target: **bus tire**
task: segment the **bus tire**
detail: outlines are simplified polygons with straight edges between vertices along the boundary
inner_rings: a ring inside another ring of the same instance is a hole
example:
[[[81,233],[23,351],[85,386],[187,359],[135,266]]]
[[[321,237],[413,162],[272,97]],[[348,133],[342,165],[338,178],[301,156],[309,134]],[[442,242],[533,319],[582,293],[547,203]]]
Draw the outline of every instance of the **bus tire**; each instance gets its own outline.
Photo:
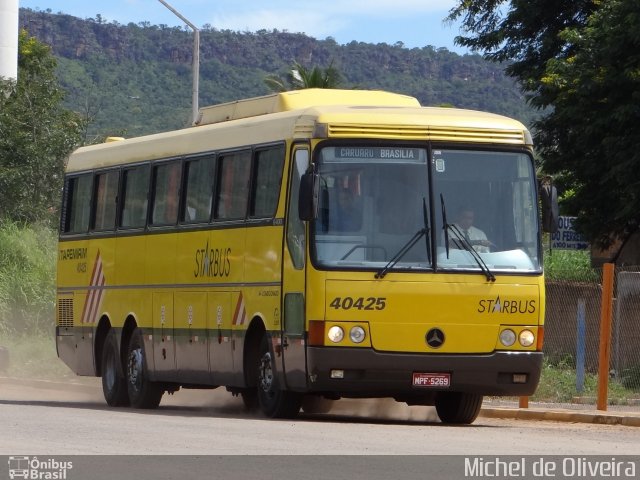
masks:
[[[131,406],[135,408],[148,409],[157,408],[165,391],[160,383],[149,381],[149,377],[142,333],[140,329],[136,328],[133,332],[131,336],[127,352],[127,363],[126,367],[127,387]]]
[[[483,399],[483,396],[478,394],[458,392],[439,392],[435,401],[436,412],[443,423],[456,424],[471,424],[477,417],[480,411]]]
[[[103,394],[108,405],[114,407],[129,405],[129,400],[126,381],[120,357],[115,330],[110,330],[106,336],[102,351],[101,366],[101,371]]]
[[[244,406],[247,411],[252,412],[257,410],[259,406],[258,403],[257,390],[254,388],[246,388],[241,391],[240,394]]]
[[[257,389],[258,405],[265,416],[272,418],[294,418],[299,413],[302,399],[302,395],[289,391],[280,389],[278,384],[273,356],[269,347],[269,338],[265,333],[261,342],[257,365]]]

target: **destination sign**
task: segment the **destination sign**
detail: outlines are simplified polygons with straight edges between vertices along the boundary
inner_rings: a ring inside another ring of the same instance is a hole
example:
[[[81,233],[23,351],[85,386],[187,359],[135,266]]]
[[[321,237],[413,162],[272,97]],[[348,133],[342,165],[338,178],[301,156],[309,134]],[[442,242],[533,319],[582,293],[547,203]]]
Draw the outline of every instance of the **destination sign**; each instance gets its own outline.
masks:
[[[328,149],[323,150],[325,161],[338,161],[377,162],[384,162],[395,161],[415,163],[426,163],[426,153],[424,149],[416,148],[376,147],[347,146],[343,147],[333,147],[334,153],[333,158],[326,154]]]

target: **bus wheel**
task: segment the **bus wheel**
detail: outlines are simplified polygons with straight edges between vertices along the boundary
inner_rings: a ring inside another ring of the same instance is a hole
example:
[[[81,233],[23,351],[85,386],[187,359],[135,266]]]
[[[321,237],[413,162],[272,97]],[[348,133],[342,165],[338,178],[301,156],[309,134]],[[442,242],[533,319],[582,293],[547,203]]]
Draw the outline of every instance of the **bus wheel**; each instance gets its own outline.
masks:
[[[129,406],[129,401],[126,380],[120,359],[115,331],[110,330],[105,340],[102,353],[101,366],[103,394],[106,401],[109,406]]]
[[[261,342],[257,368],[257,389],[258,403],[261,410],[266,416],[273,418],[293,418],[298,414],[301,404],[302,396],[294,392],[280,389],[277,380],[272,355],[270,351],[268,338],[266,334]]]
[[[136,328],[131,337],[127,353],[127,383],[128,393],[131,404],[134,408],[141,408],[148,409],[157,408],[163,395],[164,390],[161,384],[149,380],[148,371],[142,335],[140,329]]]
[[[255,388],[246,388],[241,391],[240,394],[242,400],[245,408],[248,411],[253,411],[257,410],[258,406],[258,401],[257,392]]]
[[[443,423],[460,424],[471,424],[477,417],[480,411],[483,399],[483,395],[469,393],[455,392],[440,392],[437,396],[435,402],[436,411],[440,419]]]

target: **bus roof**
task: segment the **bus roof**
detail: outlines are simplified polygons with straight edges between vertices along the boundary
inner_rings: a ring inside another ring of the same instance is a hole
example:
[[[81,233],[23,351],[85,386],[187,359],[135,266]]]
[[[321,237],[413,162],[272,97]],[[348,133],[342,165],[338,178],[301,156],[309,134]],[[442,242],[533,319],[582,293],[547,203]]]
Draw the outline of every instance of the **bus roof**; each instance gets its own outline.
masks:
[[[261,97],[235,101],[201,108],[197,125],[204,125],[274,113],[303,109],[314,106],[335,106],[340,105],[349,106],[388,107],[420,107],[418,100],[412,97],[400,94],[382,91],[326,89],[312,88],[278,93]]]
[[[173,158],[188,154],[236,148],[250,144],[261,144],[291,139],[328,138],[422,140],[531,146],[531,135],[520,122],[503,116],[482,112],[452,108],[424,107],[413,97],[383,91],[308,89],[281,93],[202,108],[199,121],[196,126],[178,130],[79,148],[71,155],[67,164],[67,171],[71,172],[165,158]],[[246,134],[249,127],[252,134]]]

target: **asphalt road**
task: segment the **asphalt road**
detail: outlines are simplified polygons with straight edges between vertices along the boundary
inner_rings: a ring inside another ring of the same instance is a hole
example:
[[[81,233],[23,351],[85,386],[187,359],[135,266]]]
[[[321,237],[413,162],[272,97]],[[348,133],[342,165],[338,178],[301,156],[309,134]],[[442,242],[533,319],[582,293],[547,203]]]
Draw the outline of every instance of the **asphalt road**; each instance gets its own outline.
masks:
[[[615,425],[576,424],[559,422],[512,420],[480,417],[471,426],[447,426],[440,423],[431,407],[410,407],[387,400],[339,400],[330,414],[322,415],[301,415],[297,420],[271,420],[244,411],[241,401],[223,390],[207,391],[184,390],[165,397],[157,410],[147,411],[107,407],[102,397],[98,379],[81,386],[53,383],[8,381],[0,379],[0,455],[242,455],[637,455],[640,451],[640,432],[638,428]]]

